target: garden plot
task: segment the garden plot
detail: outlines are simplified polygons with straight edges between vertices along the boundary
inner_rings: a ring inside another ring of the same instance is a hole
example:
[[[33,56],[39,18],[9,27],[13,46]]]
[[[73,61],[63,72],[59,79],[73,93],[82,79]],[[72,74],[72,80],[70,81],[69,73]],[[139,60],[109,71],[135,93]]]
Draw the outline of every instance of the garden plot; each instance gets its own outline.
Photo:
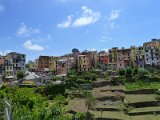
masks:
[[[152,114],[152,115],[155,114],[160,114],[160,106],[157,106],[153,107],[148,107],[140,108],[136,108],[130,111],[129,114],[130,115],[134,115],[132,116],[137,115],[145,115],[149,114],[147,115]]]
[[[143,102],[158,101],[156,99],[156,95],[154,94],[137,94],[139,95],[135,94],[126,94],[125,97],[125,103],[137,103],[140,102],[138,103]]]
[[[84,99],[72,99],[74,100],[70,100],[68,105],[68,109],[69,111],[72,110],[70,111],[81,112],[87,112],[87,108],[86,103]]]
[[[131,120],[160,120],[160,115],[139,115],[138,116],[134,116],[130,117],[133,119]]]
[[[123,107],[123,105],[122,101],[117,101],[107,100],[105,101],[97,101],[96,106],[95,104],[95,109],[98,111],[102,110],[105,111],[121,111]]]
[[[119,112],[117,112],[113,111],[115,112],[111,111],[102,111],[104,112],[98,111],[92,111],[91,114],[93,114],[95,119],[99,118],[100,120],[100,118],[103,119],[101,118],[110,119],[124,120],[130,120],[128,115],[127,115],[122,112],[117,111]]]
[[[107,85],[109,86],[98,87],[100,88],[95,88],[94,91],[106,92],[109,91],[118,91],[123,92],[124,90],[124,86],[113,86]]]
[[[110,91],[104,92],[98,91],[94,91],[93,93],[96,99],[97,98],[108,96],[116,96],[114,97],[118,96],[116,97],[120,96],[124,97],[124,93],[117,91],[114,92]]]

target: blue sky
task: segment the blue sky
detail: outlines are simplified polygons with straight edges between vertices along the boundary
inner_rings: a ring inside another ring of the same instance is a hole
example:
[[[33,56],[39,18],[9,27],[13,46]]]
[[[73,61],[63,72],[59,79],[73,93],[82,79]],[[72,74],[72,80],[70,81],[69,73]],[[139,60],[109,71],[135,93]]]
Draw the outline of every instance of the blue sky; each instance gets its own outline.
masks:
[[[153,38],[160,38],[160,0],[0,0],[0,54],[4,54],[13,51],[27,54],[27,60],[32,60],[36,58],[40,55],[60,55],[71,52],[72,48],[78,48],[80,51],[85,50],[106,50],[112,47],[128,47],[132,45],[136,45],[137,46],[142,45],[144,41],[149,41]]]

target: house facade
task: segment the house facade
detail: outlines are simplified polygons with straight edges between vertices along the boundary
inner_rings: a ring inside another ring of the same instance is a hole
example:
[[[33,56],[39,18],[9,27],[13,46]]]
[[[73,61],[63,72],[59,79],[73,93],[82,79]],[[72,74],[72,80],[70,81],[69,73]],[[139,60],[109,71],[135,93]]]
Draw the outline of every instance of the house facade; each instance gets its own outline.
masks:
[[[101,51],[100,53],[99,51],[98,62],[101,64],[109,64],[109,54],[105,51]]]
[[[10,53],[5,56],[4,65],[5,72],[5,76],[16,76],[18,71],[25,71],[26,67],[25,68],[26,62],[26,55],[24,54],[13,52]]]
[[[38,71],[50,70],[49,69],[49,60],[50,60],[49,56],[39,56],[38,63]]]
[[[127,67],[130,67],[131,65],[131,49],[127,49],[121,48],[123,49],[118,49],[117,52],[117,67],[118,71],[119,69],[123,69]]]
[[[117,53],[118,47],[114,47],[111,49],[109,49],[109,62],[113,64],[116,64],[117,60]]]
[[[91,68],[90,69],[89,56],[87,55],[78,55],[78,71],[81,72],[89,71]]]
[[[49,71],[57,72],[55,71],[57,71],[57,67],[58,57],[54,57],[52,55],[49,59]]]
[[[145,63],[147,65],[154,66],[158,66],[158,65],[160,61],[160,55],[159,57],[160,53],[160,39],[152,39],[152,41],[151,42],[147,42],[143,44],[144,51]]]

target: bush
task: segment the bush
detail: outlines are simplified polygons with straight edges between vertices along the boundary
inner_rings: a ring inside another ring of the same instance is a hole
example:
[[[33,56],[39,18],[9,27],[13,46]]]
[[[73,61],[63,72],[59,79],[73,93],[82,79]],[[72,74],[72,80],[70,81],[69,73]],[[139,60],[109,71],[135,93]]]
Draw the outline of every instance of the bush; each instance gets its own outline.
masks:
[[[125,83],[126,79],[124,76],[118,76],[116,79],[116,81],[118,81],[123,84]]]
[[[77,79],[77,75],[72,75],[74,74],[70,75],[69,74],[68,79],[72,81],[76,81]]]
[[[23,71],[19,71],[17,74],[17,78],[20,79],[24,78],[25,77],[25,73]]]
[[[147,70],[143,69],[139,69],[138,72],[138,77],[142,79],[143,79],[149,75],[147,74],[149,74]]]
[[[125,72],[127,77],[128,76],[132,75],[132,68],[129,67],[125,69],[127,70]]]
[[[85,84],[85,80],[83,79],[77,79],[76,83],[77,82],[79,84]]]
[[[98,76],[99,75],[93,74],[92,75],[92,80],[95,81],[97,80]]]
[[[120,69],[119,72],[120,77],[121,76],[125,75],[125,70],[124,69]]]
[[[43,96],[47,96],[49,99],[53,99],[56,95],[60,94],[64,95],[65,93],[65,85],[61,84],[57,85],[48,85],[44,87],[40,87],[35,90],[36,93],[39,93],[43,95]]]
[[[56,77],[53,77],[53,81],[62,80],[63,78],[58,76],[54,76]]]
[[[138,69],[136,68],[133,69],[133,74],[136,75],[138,74]]]

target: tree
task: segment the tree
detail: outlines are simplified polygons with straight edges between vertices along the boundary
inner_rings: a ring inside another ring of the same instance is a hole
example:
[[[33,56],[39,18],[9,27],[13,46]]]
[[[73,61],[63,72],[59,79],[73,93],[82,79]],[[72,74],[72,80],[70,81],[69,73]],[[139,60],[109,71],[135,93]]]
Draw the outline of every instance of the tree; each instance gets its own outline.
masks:
[[[24,78],[25,77],[25,73],[23,71],[19,71],[17,74],[17,78],[20,79]]]
[[[138,74],[138,69],[136,68],[133,69],[133,74],[136,75]]]
[[[120,69],[119,72],[120,77],[121,76],[125,75],[125,70],[124,69]]]
[[[72,51],[74,53],[79,53],[79,50],[77,48],[73,48]]]
[[[132,68],[128,67],[127,69],[126,67],[126,73],[125,71],[126,75],[127,76],[133,75],[132,74]]]

